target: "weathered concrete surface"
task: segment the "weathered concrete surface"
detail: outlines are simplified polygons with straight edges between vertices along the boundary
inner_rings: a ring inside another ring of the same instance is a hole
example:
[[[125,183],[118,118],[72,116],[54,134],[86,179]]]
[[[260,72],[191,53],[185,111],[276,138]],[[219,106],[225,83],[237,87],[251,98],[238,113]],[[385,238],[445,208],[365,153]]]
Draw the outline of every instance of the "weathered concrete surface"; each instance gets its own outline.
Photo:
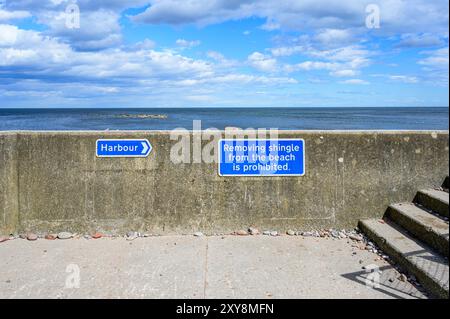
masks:
[[[419,239],[445,256],[449,257],[449,223],[441,218],[431,213],[423,208],[411,203],[402,203],[390,205],[386,213],[385,217],[397,224]]]
[[[448,259],[443,257],[423,243],[417,240],[393,223],[381,222],[378,220],[373,219],[371,220],[364,220],[359,223],[360,227],[368,237],[372,240],[384,251],[393,258],[393,260],[410,273],[417,277],[424,287],[434,295],[440,298],[449,299],[449,270]]]
[[[19,202],[18,195],[19,197],[18,189],[17,150],[16,146],[17,144],[17,135],[12,133],[1,133],[0,136],[0,233],[4,233],[8,234],[11,232],[16,231],[19,227]]]
[[[140,238],[130,242],[122,238],[91,240],[79,239],[48,241],[40,240],[33,242],[18,239],[0,244],[0,298],[240,298],[425,298],[423,294],[410,284],[399,280],[400,274],[387,263],[368,251],[355,248],[345,240],[336,240],[320,238],[252,236],[244,237],[231,236],[221,237],[164,236],[160,237]],[[361,268],[368,265],[378,265],[381,271],[379,288],[369,288],[364,284],[368,274]],[[76,286],[75,273],[79,270],[79,288],[69,288]]]
[[[443,191],[435,189],[424,189],[417,192],[416,196],[415,201],[421,205],[426,207],[443,216],[449,218],[449,196],[448,192]]]
[[[441,185],[443,176],[448,175],[448,131],[431,132],[284,131],[279,134],[284,138],[304,138],[306,145],[306,175],[302,177],[218,177],[216,163],[173,164],[170,159],[170,149],[177,141],[171,141],[169,132],[147,131],[149,132],[32,132],[0,133],[0,141],[9,141],[0,143],[0,156],[8,158],[0,164],[0,173],[9,177],[0,181],[1,196],[0,211],[4,213],[0,226],[4,231],[67,231],[89,232],[97,229],[118,233],[132,230],[178,234],[200,230],[206,233],[221,233],[233,231],[251,225],[264,229],[286,229],[308,230],[314,228],[355,228],[359,219],[382,216],[387,206],[393,202],[411,201],[417,189]],[[95,157],[95,143],[98,138],[148,138],[154,149],[148,158],[109,159]],[[10,152],[17,153],[16,163],[11,156]],[[17,168],[18,180],[13,183]],[[10,142],[17,138],[15,147]]]

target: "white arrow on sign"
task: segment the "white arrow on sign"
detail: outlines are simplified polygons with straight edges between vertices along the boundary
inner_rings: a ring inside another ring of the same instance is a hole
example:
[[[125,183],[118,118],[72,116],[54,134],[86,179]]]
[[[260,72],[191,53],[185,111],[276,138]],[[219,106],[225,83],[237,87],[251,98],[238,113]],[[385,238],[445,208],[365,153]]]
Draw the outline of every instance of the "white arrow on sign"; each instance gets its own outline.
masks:
[[[146,154],[149,148],[147,144],[148,143],[142,142],[143,149],[141,153],[142,154]]]

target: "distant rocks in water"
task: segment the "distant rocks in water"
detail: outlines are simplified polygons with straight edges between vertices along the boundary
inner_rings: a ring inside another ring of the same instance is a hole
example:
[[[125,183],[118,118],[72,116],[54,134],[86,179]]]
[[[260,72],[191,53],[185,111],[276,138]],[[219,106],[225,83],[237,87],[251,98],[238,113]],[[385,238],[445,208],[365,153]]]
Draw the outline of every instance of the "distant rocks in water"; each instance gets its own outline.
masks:
[[[115,116],[119,118],[140,119],[167,119],[168,117],[167,115],[163,114],[122,114]]]

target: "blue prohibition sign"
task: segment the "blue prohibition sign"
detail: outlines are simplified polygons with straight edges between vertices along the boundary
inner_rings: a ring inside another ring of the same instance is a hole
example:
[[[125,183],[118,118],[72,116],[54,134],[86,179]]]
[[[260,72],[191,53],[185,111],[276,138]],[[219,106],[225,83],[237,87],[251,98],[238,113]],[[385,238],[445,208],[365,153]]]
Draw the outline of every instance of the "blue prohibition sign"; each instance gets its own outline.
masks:
[[[147,157],[150,153],[152,149],[150,142],[146,139],[99,139],[96,143],[96,153],[97,157]]]
[[[305,144],[303,139],[223,139],[219,141],[219,150],[218,173],[221,176],[303,176],[305,173]]]

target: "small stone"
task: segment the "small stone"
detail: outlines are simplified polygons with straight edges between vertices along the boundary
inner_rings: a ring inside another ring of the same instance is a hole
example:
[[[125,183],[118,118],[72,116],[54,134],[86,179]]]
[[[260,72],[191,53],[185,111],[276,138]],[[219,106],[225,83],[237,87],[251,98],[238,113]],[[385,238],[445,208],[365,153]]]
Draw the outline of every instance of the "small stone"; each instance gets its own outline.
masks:
[[[395,279],[393,278],[389,278],[389,282],[393,283]]]
[[[270,234],[270,236],[278,236],[278,232],[276,231],[271,231]]]
[[[264,230],[263,235],[269,235],[272,233],[269,231],[265,231]]]
[[[350,234],[348,237],[353,240],[356,241],[363,241],[363,237],[359,235],[355,234]]]
[[[53,234],[48,234],[43,237],[47,240],[54,240],[58,237]]]
[[[73,237],[73,234],[68,232],[61,232],[60,233],[59,232],[57,236],[58,238],[59,239],[63,239],[61,240],[69,239]]]
[[[202,237],[203,235],[203,233],[201,232],[195,232],[193,235],[196,237]]]
[[[313,235],[313,233],[311,232],[302,232],[301,235],[305,237],[312,237]]]
[[[127,232],[126,236],[126,240],[129,241],[131,241],[137,239],[139,237],[139,233],[137,232]]]
[[[340,238],[339,233],[337,231],[333,230],[331,233],[331,236],[334,238]]]
[[[9,238],[5,236],[0,236],[0,243],[5,242],[9,240]]]
[[[28,238],[27,237],[27,235],[25,234],[21,234],[20,233],[19,238],[24,239]]]
[[[292,230],[288,230],[287,233],[287,235],[291,236],[295,236],[296,234],[296,232]]]
[[[92,239],[92,236],[91,236],[87,234],[86,234],[82,237],[89,240],[90,239]]]
[[[137,232],[130,231],[126,233],[126,237],[133,237],[137,236]]]
[[[345,232],[341,231],[340,233],[339,231],[339,238],[343,239],[347,238],[347,234],[346,236]]]
[[[259,234],[259,230],[258,229],[253,227],[249,227],[248,231],[250,234],[251,235],[257,235]]]
[[[28,235],[27,233],[27,240],[31,241],[35,241],[39,238],[38,237],[37,235],[33,233],[29,233]]]
[[[92,237],[94,239],[99,239],[103,237],[103,234],[96,232],[98,233],[93,234]]]
[[[405,274],[401,274],[399,278],[398,279],[403,282],[407,282],[408,279],[406,275]]]
[[[248,232],[244,230],[239,230],[235,233],[237,234],[235,235],[244,236],[248,235]]]

